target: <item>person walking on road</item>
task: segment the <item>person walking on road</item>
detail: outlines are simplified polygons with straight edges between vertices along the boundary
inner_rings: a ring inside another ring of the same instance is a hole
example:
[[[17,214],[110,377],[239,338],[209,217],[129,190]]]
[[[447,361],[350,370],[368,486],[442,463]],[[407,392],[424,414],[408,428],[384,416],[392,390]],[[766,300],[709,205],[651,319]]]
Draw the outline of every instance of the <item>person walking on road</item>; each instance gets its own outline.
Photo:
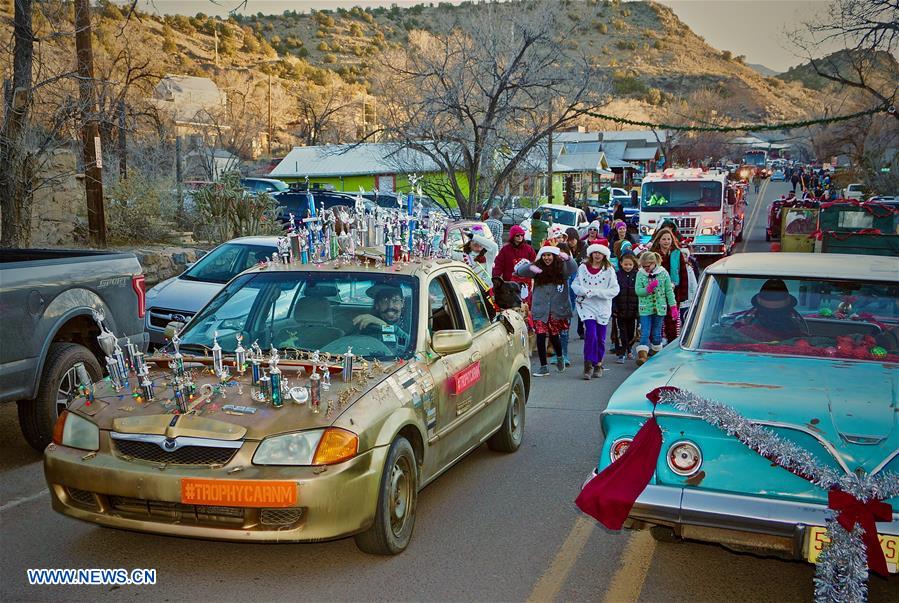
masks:
[[[577,313],[585,327],[583,376],[585,380],[602,377],[603,373],[602,361],[604,357],[607,326],[611,317],[612,309],[612,301],[619,291],[618,281],[609,259],[611,253],[608,247],[598,244],[588,246],[586,261],[578,268],[576,276],[571,285],[571,289],[575,296]]]
[[[794,172],[791,177],[790,180],[792,184],[792,190],[795,194],[797,185],[799,183],[800,179],[798,172]]]
[[[557,247],[545,246],[540,248],[535,262],[525,262],[516,267],[516,273],[521,277],[530,277],[534,279],[531,314],[536,335],[536,341],[540,367],[532,374],[536,377],[548,376],[546,341],[550,340],[556,356],[556,365],[559,373],[565,370],[560,333],[568,330],[572,311],[568,291],[568,277],[578,269],[574,259]]]
[[[678,306],[688,301],[689,293],[689,279],[688,270],[690,270],[687,260],[688,251],[682,249],[674,232],[666,228],[662,228],[656,232],[650,245],[650,250],[656,253],[660,257],[659,265],[667,271],[673,287]],[[664,337],[668,342],[673,341],[677,338],[679,329],[678,320],[673,316],[666,316],[664,326]]]
[[[538,210],[533,213],[531,221],[531,245],[535,252],[541,248],[547,236],[549,225],[546,221],[543,220],[543,212]]]
[[[502,210],[498,207],[492,207],[489,213],[489,217],[485,222],[494,237],[494,240],[498,245],[502,243],[503,239],[503,224],[501,220],[504,214]]]
[[[660,264],[660,257],[650,250],[640,255],[640,268],[636,277],[635,288],[638,297],[641,334],[640,343],[637,347],[636,365],[640,366],[646,362],[649,357],[662,350],[662,328],[664,320],[669,315],[676,318],[679,312],[669,274]]]
[[[625,357],[633,358],[632,349],[636,339],[639,316],[639,302],[636,291],[637,259],[631,253],[625,253],[619,260],[620,267],[616,274],[619,292],[613,300],[611,328],[611,339],[615,347],[616,362],[622,365],[625,361]]]

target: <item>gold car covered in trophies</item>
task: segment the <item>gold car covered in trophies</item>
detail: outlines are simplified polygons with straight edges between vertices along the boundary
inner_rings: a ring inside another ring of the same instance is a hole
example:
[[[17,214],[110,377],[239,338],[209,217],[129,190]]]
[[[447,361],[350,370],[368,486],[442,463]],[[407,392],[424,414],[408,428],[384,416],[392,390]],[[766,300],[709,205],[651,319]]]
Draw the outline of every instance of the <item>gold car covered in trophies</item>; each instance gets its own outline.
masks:
[[[54,509],[68,516],[111,527],[171,535],[239,541],[318,541],[354,535],[362,551],[392,555],[406,548],[413,530],[418,490],[484,441],[494,450],[512,452],[521,445],[530,379],[525,322],[516,311],[496,312],[483,285],[465,264],[425,256],[385,265],[381,255],[312,264],[273,261],[238,275],[161,350],[146,356],[132,350],[108,349],[106,380],[82,388],[56,426],[54,441],[45,452],[45,471]]]

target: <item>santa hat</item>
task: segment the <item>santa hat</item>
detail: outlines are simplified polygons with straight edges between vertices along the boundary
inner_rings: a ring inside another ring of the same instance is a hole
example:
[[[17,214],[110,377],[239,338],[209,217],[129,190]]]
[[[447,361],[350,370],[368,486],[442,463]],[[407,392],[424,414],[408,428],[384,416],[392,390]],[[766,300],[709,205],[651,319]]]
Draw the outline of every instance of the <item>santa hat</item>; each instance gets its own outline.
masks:
[[[513,240],[515,236],[520,235],[524,236],[526,233],[524,228],[516,224],[511,227],[509,231],[509,238]]]
[[[566,238],[565,226],[560,224],[553,224],[549,229],[548,235],[552,238]]]
[[[593,253],[598,252],[605,256],[608,259],[610,256],[610,251],[608,247],[604,245],[595,243],[588,246],[586,251],[587,259],[591,258]]]
[[[557,256],[561,253],[558,247],[552,246],[542,246],[539,250],[537,254],[538,258],[547,253],[552,254]]]
[[[589,224],[588,229],[593,229],[597,231],[598,232],[602,232],[602,227],[601,223],[597,220],[595,220]]]

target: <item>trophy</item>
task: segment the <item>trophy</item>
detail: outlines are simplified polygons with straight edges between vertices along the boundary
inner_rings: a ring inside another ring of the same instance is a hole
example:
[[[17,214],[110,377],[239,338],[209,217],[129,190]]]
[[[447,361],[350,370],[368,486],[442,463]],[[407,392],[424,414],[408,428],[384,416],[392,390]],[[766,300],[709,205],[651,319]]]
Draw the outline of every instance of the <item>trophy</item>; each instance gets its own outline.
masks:
[[[280,369],[278,367],[279,357],[278,350],[272,345],[270,356],[269,365],[270,394],[272,405],[276,408],[281,408],[283,405],[283,400],[281,388],[282,377]]]

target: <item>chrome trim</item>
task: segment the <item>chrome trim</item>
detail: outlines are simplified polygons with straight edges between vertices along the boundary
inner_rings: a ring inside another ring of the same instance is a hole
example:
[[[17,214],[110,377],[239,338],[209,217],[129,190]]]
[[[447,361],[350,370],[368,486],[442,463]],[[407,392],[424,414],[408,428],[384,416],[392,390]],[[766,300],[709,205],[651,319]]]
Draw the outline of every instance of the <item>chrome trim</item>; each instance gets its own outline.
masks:
[[[610,447],[609,456],[610,454],[610,462],[613,463],[619,459],[613,457],[615,446],[619,443],[623,441],[627,441],[632,444],[633,440],[633,437],[620,437],[613,441]]]
[[[855,475],[845,462],[838,454],[836,448],[829,442],[813,431],[793,424],[784,423],[773,421],[752,421],[754,424],[771,427],[778,427],[798,431],[811,436],[822,445],[846,473],[850,475]],[[607,409],[602,412],[602,415],[614,415],[639,417],[649,419],[653,413],[638,411],[611,411]],[[662,411],[657,411],[654,413],[656,417],[672,417],[698,419],[703,420],[698,415],[686,413],[678,413]]]
[[[692,441],[685,439],[674,442],[671,446],[669,446],[666,457],[667,464],[670,470],[677,475],[683,477],[689,477],[697,473],[701,469],[703,462],[703,458],[701,450],[697,444]],[[683,444],[688,444],[694,448],[699,458],[699,461],[695,468],[687,472],[684,471],[675,467],[671,459],[671,453],[674,448]]]
[[[898,449],[891,455],[890,455],[885,459],[876,467],[871,471],[870,475],[875,475],[887,466],[895,458],[899,457],[899,449]]]
[[[647,486],[636,502],[630,514],[630,519],[672,525],[691,525],[768,534],[776,536],[794,537],[797,530],[803,530],[808,526],[824,526],[829,513],[827,506],[822,504],[790,501],[699,490],[691,488],[679,488],[652,484]],[[879,533],[887,535],[899,535],[899,511],[896,511],[891,522],[878,522],[877,527]],[[801,556],[801,550],[795,553]]]
[[[167,452],[173,452],[183,447],[190,446],[201,446],[205,447],[239,449],[243,444],[243,440],[230,441],[214,439],[185,436],[170,438],[164,435],[148,434],[138,434],[110,432],[110,437],[115,440],[135,441],[156,444],[163,450]]]

